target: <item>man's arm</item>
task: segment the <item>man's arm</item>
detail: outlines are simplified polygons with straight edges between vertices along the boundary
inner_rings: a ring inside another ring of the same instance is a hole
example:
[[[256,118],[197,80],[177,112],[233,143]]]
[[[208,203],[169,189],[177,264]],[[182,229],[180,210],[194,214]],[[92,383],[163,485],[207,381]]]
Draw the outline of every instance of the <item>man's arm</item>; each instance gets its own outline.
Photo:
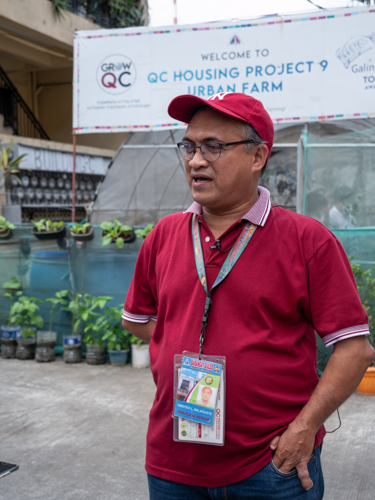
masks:
[[[273,439],[270,446],[272,450],[276,450],[273,460],[277,468],[284,472],[288,472],[296,466],[302,486],[307,490],[311,488],[313,484],[309,476],[307,465],[310,459],[313,448],[316,433],[326,420],[353,392],[359,384],[366,370],[373,359],[375,351],[371,346],[365,336],[358,336],[337,342],[323,375],[311,397],[300,413],[288,427],[284,434]]]
[[[150,319],[147,323],[139,323],[123,319],[122,322],[123,327],[131,333],[140,339],[146,342],[150,342],[153,330],[154,330],[156,322]]]

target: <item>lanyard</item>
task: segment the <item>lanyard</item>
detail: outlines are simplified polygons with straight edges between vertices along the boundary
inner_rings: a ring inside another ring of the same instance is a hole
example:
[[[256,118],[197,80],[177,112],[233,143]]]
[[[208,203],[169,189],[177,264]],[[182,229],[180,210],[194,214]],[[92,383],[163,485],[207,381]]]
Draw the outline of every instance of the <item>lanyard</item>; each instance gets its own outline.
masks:
[[[206,293],[206,302],[205,302],[201,333],[199,343],[200,341],[199,359],[201,357],[205,335],[205,328],[207,327],[209,311],[212,304],[211,296],[213,289],[219,285],[228,275],[246,247],[254,233],[257,227],[256,225],[249,223],[246,224],[243,229],[231,251],[225,260],[220,270],[210,291],[208,291],[201,241],[199,231],[198,218],[197,214],[193,214],[192,223],[192,231],[195,261],[199,279]]]

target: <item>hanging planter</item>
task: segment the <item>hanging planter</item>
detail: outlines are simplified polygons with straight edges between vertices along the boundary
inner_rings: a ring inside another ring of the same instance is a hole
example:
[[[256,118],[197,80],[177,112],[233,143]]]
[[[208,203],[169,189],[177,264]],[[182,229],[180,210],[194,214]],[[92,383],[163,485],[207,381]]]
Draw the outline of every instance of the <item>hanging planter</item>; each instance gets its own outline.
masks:
[[[375,395],[375,367],[369,367],[366,372],[360,384],[357,389],[357,392],[364,395]]]
[[[71,336],[63,336],[63,343],[64,351],[63,358],[64,362],[69,363],[77,363],[82,361],[81,350],[82,341],[81,339],[81,335],[73,335]]]
[[[88,223],[81,224],[77,223],[75,223],[70,229],[70,234],[72,238],[76,241],[84,242],[87,241],[91,241],[94,237],[94,230],[92,226]]]
[[[15,226],[6,220],[4,216],[0,216],[0,240],[7,240],[11,238],[12,236],[12,230],[15,229]]]
[[[99,226],[103,229],[102,238],[102,245],[105,246],[115,242],[118,248],[122,248],[126,242],[127,244],[132,243],[136,240],[136,235],[134,230],[131,226],[125,225],[115,219],[113,223],[109,222],[104,222]]]
[[[32,221],[35,227],[31,231],[34,236],[41,240],[61,239],[65,237],[66,233],[66,229],[63,221],[57,222],[52,222],[49,220],[45,220],[43,219],[37,222]]]

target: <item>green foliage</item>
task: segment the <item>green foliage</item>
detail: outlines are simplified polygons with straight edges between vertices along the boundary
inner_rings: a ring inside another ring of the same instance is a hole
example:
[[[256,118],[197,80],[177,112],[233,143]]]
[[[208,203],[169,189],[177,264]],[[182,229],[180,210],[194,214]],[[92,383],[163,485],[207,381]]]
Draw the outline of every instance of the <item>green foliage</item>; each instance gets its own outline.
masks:
[[[361,299],[363,305],[367,313],[369,320],[369,328],[370,332],[369,341],[375,348],[375,265],[369,269],[364,271],[361,265],[351,262],[351,266],[354,274],[357,286]]]
[[[106,341],[108,342],[107,346],[109,350],[118,350],[116,351],[124,350],[129,348],[129,337],[130,333],[122,327],[121,323],[123,306],[122,304],[117,307],[106,308],[105,315],[103,322],[104,326],[102,329],[102,341]]]
[[[38,221],[31,220],[37,232],[56,232],[61,230],[64,226],[64,222],[62,221],[57,222],[53,222],[50,220],[40,219],[42,220]]]
[[[93,16],[96,22],[100,22],[100,15],[110,21],[111,27],[117,28],[135,26],[139,26],[143,24],[142,18],[143,12],[143,7],[139,10],[139,0],[76,0],[76,6],[79,10],[80,14],[85,11],[87,16]],[[56,20],[60,20],[63,18],[66,11],[71,10],[67,0],[51,0],[52,2],[53,13]]]
[[[151,231],[154,227],[154,225],[152,224],[150,224],[143,229],[139,229],[135,230],[136,236],[140,238],[141,237],[145,239],[146,237]]]
[[[60,20],[65,17],[64,16],[65,12],[66,12],[70,9],[68,9],[68,4],[67,0],[52,0],[52,4],[53,14],[55,20]]]
[[[127,225],[123,225],[121,222],[116,219],[114,219],[113,223],[109,222],[103,222],[100,226],[103,231],[102,242],[102,246],[105,246],[109,244],[113,241],[115,241],[118,248],[123,248],[125,240],[131,236],[133,230],[131,226]]]
[[[84,330],[86,335],[83,341],[92,344],[97,343],[98,345],[102,345],[102,341],[100,337],[98,328],[95,326],[97,322],[97,318],[104,315],[98,311],[103,310],[106,305],[107,301],[112,300],[112,297],[105,296],[95,297],[88,294],[78,294],[75,299],[71,300],[68,306],[68,310],[74,315],[74,323],[73,332],[76,333],[82,322],[86,323]]]
[[[50,320],[49,327],[49,331],[52,331],[52,325],[54,313],[56,306],[61,305],[60,309],[63,310],[68,310],[69,300],[68,301],[69,296],[69,292],[68,290],[64,290],[62,291],[56,292],[55,297],[46,299],[46,301],[50,302],[51,304]]]
[[[3,288],[6,289],[14,290],[18,290],[21,288],[21,284],[19,282],[16,277],[12,277],[12,278],[3,284]]]
[[[13,146],[12,140],[7,147],[8,148],[3,148],[1,153],[0,160],[0,169],[2,170],[3,178],[2,184],[0,186],[2,188],[6,179],[11,178],[15,179],[21,184],[19,177],[15,174],[19,173],[19,165],[24,159],[24,158],[28,154],[24,154],[11,160],[10,159],[12,146]]]
[[[22,292],[15,292],[18,299],[11,307],[10,312],[9,323],[15,325],[19,325],[23,327],[21,331],[23,337],[27,337],[35,334],[31,327],[35,326],[38,328],[42,328],[44,324],[44,321],[41,315],[37,314],[39,307],[37,303],[41,304],[44,302],[39,299],[32,297],[25,296]],[[9,296],[9,293],[4,295]]]
[[[9,229],[15,229],[15,226],[11,223],[4,218],[6,217],[0,216],[0,232],[5,232]]]
[[[70,230],[75,234],[87,234],[90,230],[92,226],[88,223],[87,222],[82,224],[78,223],[74,223],[74,225],[70,227]]]
[[[129,339],[130,344],[134,344],[141,345],[146,344],[148,343],[140,339],[133,335],[131,335]]]

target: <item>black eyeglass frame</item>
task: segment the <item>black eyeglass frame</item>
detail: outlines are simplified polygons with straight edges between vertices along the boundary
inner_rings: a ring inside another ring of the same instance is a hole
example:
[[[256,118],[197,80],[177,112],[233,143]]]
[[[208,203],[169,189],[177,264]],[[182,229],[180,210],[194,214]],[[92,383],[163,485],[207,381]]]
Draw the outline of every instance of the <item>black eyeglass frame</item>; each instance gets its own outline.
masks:
[[[200,146],[192,145],[194,144],[190,143],[194,148],[192,156],[190,159],[185,158],[180,148],[186,144],[186,142],[181,142],[177,143],[177,146],[181,156],[183,160],[187,161],[191,161],[194,157],[196,152],[196,149],[200,149],[200,151],[202,155],[206,160],[210,162],[217,161],[221,158],[222,147],[245,144],[253,143],[258,144],[265,144],[265,142],[259,143],[253,140],[242,140],[244,141],[239,141],[227,143],[215,143],[217,142],[213,143],[219,147],[220,147],[220,150],[218,158],[214,160],[211,160],[207,159],[202,148],[206,145],[211,143],[204,143]]]

